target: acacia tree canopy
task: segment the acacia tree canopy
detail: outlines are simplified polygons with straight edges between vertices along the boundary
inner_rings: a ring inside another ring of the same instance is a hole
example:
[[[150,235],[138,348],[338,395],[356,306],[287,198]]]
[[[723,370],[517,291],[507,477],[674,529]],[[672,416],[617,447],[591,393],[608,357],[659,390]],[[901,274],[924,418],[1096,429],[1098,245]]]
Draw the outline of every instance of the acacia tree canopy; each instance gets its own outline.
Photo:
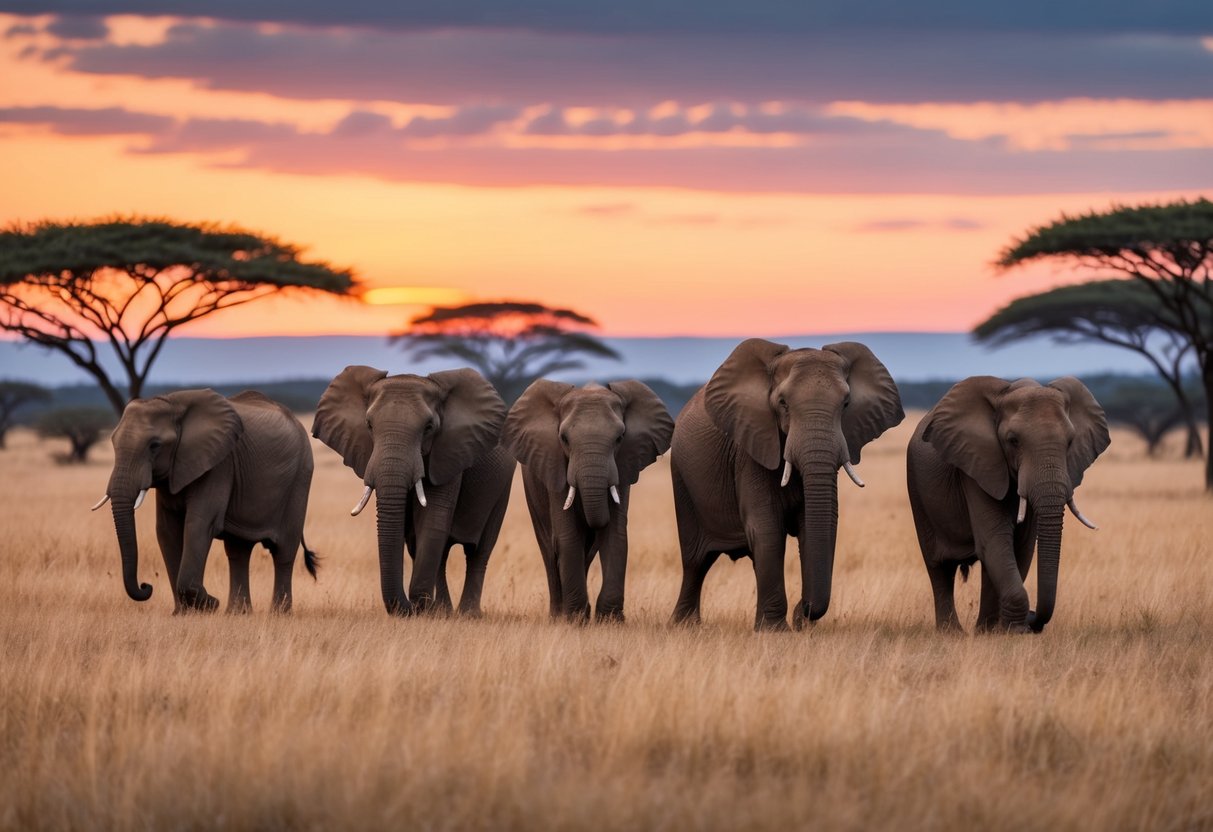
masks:
[[[400,345],[418,360],[439,357],[463,361],[476,369],[489,380],[508,403],[513,402],[536,379],[558,372],[583,368],[586,356],[619,360],[620,354],[584,329],[596,326],[594,319],[572,310],[552,308],[533,302],[502,301],[474,303],[451,307],[436,307],[428,313],[413,318],[406,330],[390,336],[389,341]]]
[[[211,314],[285,290],[300,289],[346,295],[355,285],[352,273],[320,261],[301,261],[298,247],[250,231],[208,224],[190,225],[161,219],[121,218],[92,223],[40,223],[0,230],[0,327],[37,344],[61,352],[96,379],[119,414],[128,399],[139,396],[150,369],[169,335],[177,328]],[[98,344],[111,346],[127,377],[125,394],[99,363]]]

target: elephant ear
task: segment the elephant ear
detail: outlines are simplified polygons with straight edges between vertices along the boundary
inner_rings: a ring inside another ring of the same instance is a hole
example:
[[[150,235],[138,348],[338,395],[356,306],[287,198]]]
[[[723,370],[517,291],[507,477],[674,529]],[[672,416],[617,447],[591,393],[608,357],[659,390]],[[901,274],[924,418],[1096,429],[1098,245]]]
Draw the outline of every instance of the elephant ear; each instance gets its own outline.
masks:
[[[558,402],[574,388],[569,384],[541,379],[532,383],[510,409],[502,431],[502,443],[518,461],[532,471],[540,475],[545,485],[552,491],[563,491],[567,486],[567,459],[559,438],[560,411]]]
[[[1085,471],[1110,444],[1110,439],[1106,414],[1088,388],[1076,378],[1067,376],[1050,382],[1049,387],[1062,391],[1068,398],[1068,414],[1076,432],[1068,456],[1068,466],[1073,487],[1077,488],[1081,483]]]
[[[843,411],[842,428],[846,440],[851,463],[859,464],[862,448],[890,428],[902,423],[905,416],[896,384],[888,371],[867,346],[857,342],[842,342],[828,345],[822,348],[842,356],[848,363],[847,378],[850,389],[850,405]]]
[[[760,339],[748,339],[739,344],[712,376],[705,388],[705,408],[715,425],[739,445],[758,463],[769,470],[776,470],[781,464],[780,435],[778,421],[769,401],[772,378],[771,362],[789,351],[789,347]]]
[[[436,485],[443,485],[458,476],[497,444],[507,411],[505,404],[493,386],[480,373],[468,368],[433,373],[428,378],[441,389],[443,403],[440,429],[433,440],[428,460],[427,477]]]
[[[163,397],[180,409],[178,439],[169,474],[169,491],[175,494],[200,477],[230,455],[243,432],[243,422],[229,401],[211,389],[171,392]]]
[[[312,430],[312,435],[341,455],[344,463],[363,479],[374,446],[373,437],[367,425],[367,410],[369,405],[371,386],[387,376],[388,372],[364,365],[352,365],[345,368],[327,387],[318,404]]]
[[[955,384],[930,413],[930,420],[923,434],[923,440],[931,443],[947,463],[958,468],[978,483],[981,488],[993,498],[1000,500],[1006,496],[1009,487],[1010,477],[1005,457],[997,435],[995,401],[1009,386],[1005,380],[989,376],[974,376]]]
[[[620,446],[616,453],[616,463],[621,482],[631,485],[638,481],[640,472],[669,448],[674,427],[674,423],[663,401],[646,385],[638,381],[621,381],[608,384],[608,388],[620,397],[623,404],[625,429]]]

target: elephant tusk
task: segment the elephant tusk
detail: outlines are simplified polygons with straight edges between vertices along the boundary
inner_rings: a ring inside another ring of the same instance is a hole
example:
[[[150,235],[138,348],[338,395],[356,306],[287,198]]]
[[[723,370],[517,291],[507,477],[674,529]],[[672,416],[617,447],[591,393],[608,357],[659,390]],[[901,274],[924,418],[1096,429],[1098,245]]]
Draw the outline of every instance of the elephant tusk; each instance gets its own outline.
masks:
[[[371,486],[367,485],[361,498],[355,507],[350,512],[351,516],[357,516],[365,507],[369,500],[373,490]]]
[[[786,487],[790,480],[792,472],[792,465],[790,461],[785,459],[785,464],[781,480],[781,487]]]
[[[142,489],[138,494],[133,507],[133,510],[137,510],[142,504],[145,498],[148,489]]]
[[[1016,522],[1018,524],[1024,522],[1027,510],[1028,502],[1026,497],[1021,496],[1020,498]]]
[[[859,478],[855,472],[853,467],[849,461],[845,461],[843,465],[844,470],[850,478],[857,486],[862,488],[865,487],[865,483]]]
[[[418,501],[422,507],[427,507],[427,501],[421,478],[419,478],[415,484],[415,489]]]
[[[621,500],[616,486],[612,485],[609,490],[612,500],[617,504],[621,504]]]
[[[90,511],[96,511],[108,502],[110,498],[107,492],[94,506],[91,507]]]
[[[573,503],[575,497],[576,491],[575,487],[570,486],[566,499],[563,506],[563,510],[568,510]]]
[[[1067,504],[1070,510],[1077,519],[1085,526],[1093,530],[1098,530],[1098,527],[1082,514],[1078,508],[1073,498],[1071,498]]]

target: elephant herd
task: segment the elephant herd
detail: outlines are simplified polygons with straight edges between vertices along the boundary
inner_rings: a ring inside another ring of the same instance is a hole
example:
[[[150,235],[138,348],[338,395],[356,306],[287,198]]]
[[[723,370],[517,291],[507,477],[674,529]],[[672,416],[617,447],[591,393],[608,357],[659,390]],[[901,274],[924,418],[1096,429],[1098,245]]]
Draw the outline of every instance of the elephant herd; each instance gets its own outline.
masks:
[[[448,555],[457,543],[467,557],[459,613],[479,616],[486,569],[504,518],[517,462],[548,583],[551,614],[584,621],[592,616],[586,574],[595,556],[602,559],[602,586],[592,613],[598,620],[623,620],[630,487],[658,456],[669,451],[683,578],[672,621],[698,622],[704,577],[719,555],[752,558],[757,584],[756,629],[788,629],[784,558],[787,535],[798,538],[802,595],[791,611],[795,628],[823,617],[830,605],[838,516],[838,471],[863,487],[854,469],[865,446],[905,418],[897,387],[884,365],[861,343],[845,342],[804,350],[753,338],[740,343],[674,421],[653,391],[636,380],[579,386],[539,379],[508,409],[491,384],[472,369],[392,376],[368,366],[349,366],[330,383],[317,405],[312,433],[363,480],[364,491],[351,513],[358,515],[375,495],[381,594],[389,614],[454,610],[446,579]],[[1041,631],[1054,612],[1064,508],[1090,527],[1072,498],[1086,470],[1110,442],[1105,414],[1084,384],[1067,376],[1045,385],[980,376],[961,381],[922,419],[910,441],[906,463],[910,504],[941,630],[960,628],[953,599],[956,572],[981,563],[979,630]],[[299,549],[313,578],[317,559],[302,537],[314,461],[306,431],[286,408],[254,391],[226,398],[210,390],[189,390],[129,403],[113,435],[115,465],[101,506],[110,500],[127,595],[147,601],[153,588],[139,582],[135,514],[149,489],[156,489],[156,532],[178,612],[219,607],[202,583],[211,541],[222,539],[230,565],[229,612],[251,609],[248,565],[252,548],[260,542],[274,559],[274,609],[290,610],[292,569]],[[1036,548],[1040,548],[1036,610],[1030,610],[1024,582]],[[407,592],[404,583],[404,549],[413,559]]]

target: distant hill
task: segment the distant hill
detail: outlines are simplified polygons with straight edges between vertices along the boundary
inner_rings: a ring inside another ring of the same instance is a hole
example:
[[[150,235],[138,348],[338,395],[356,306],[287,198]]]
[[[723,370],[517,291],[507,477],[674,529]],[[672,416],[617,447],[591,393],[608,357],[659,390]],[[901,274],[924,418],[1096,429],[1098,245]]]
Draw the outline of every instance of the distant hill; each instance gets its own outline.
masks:
[[[442,362],[412,362],[397,348],[389,346],[383,337],[352,336],[217,339],[173,338],[166,344],[149,382],[179,385],[261,383],[333,377],[349,364],[367,364],[396,372],[428,372],[450,366]],[[1143,359],[1127,351],[1097,346],[1054,346],[1047,338],[994,350],[972,344],[967,333],[854,333],[850,334],[788,336],[770,339],[796,347],[848,340],[861,341],[871,347],[899,383],[989,374],[1010,377],[1030,376],[1050,378],[1065,374],[1142,373],[1150,369]],[[622,362],[594,361],[585,370],[563,374],[565,379],[659,378],[681,385],[702,383],[741,339],[676,337],[672,338],[605,338],[623,357]],[[52,386],[89,382],[89,377],[59,354],[10,341],[0,341],[0,377],[17,378]],[[105,356],[109,346],[99,344],[98,352]]]

